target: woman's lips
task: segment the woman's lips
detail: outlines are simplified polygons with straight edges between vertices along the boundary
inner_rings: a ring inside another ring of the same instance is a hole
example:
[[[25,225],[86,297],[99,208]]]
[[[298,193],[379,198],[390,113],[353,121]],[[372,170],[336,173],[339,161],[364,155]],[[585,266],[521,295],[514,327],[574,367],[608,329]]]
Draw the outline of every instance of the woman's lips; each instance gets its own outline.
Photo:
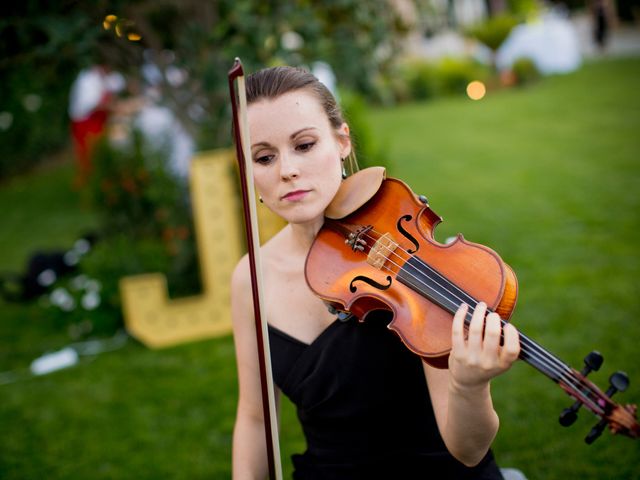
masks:
[[[296,190],[285,194],[282,198],[283,200],[294,201],[298,201],[302,199],[308,194],[310,190]]]

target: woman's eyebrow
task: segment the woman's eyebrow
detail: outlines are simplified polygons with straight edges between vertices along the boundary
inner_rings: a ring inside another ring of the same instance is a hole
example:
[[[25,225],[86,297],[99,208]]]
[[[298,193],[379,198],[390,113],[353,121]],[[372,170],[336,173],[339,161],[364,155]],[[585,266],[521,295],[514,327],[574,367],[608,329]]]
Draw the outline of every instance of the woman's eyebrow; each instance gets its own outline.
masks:
[[[317,127],[312,126],[308,126],[300,129],[296,131],[290,135],[290,139],[294,139],[295,138],[302,133],[303,133],[309,130],[317,130]],[[260,142],[252,143],[251,148],[260,147],[270,147],[272,146],[269,142],[263,141]]]
[[[317,127],[312,126],[308,126],[300,129],[290,135],[290,138],[293,139],[299,135],[300,134],[307,131],[308,130],[317,130]]]
[[[251,145],[251,148],[260,147],[270,147],[271,145],[270,143],[262,141],[263,142],[258,142]]]

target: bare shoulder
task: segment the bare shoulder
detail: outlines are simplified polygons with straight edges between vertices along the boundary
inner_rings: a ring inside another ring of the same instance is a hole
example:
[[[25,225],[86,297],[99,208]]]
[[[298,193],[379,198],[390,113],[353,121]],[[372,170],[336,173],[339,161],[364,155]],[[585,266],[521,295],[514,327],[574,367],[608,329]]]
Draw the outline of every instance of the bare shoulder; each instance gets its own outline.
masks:
[[[253,309],[251,299],[251,279],[249,262],[249,258],[246,253],[240,260],[235,267],[231,277],[230,293],[232,320],[236,334],[238,333],[238,329],[250,323],[249,321],[253,316]]]
[[[249,257],[246,253],[238,262],[235,267],[232,273],[231,280],[231,286],[232,292],[237,289],[243,289],[250,285],[250,280]]]
[[[233,285],[244,287],[250,284],[249,255],[245,254],[238,262],[233,272],[231,280],[233,289]],[[260,247],[260,253],[262,260],[267,263],[282,250],[282,230]]]
[[[251,279],[249,255],[245,254],[238,262],[233,271],[231,278],[231,299],[237,311],[247,309],[249,309],[251,293]],[[269,283],[271,274],[273,270],[273,263],[278,264],[277,257],[283,251],[282,242],[282,236],[280,232],[259,248],[263,267],[263,283]]]

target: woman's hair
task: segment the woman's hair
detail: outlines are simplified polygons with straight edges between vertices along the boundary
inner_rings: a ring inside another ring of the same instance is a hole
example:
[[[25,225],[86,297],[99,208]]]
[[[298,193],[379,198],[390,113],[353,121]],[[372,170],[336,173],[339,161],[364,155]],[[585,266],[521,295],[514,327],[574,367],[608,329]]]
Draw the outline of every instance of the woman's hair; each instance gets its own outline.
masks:
[[[307,70],[298,67],[280,66],[260,70],[248,76],[246,80],[246,89],[247,105],[265,99],[274,99],[284,94],[298,90],[307,90],[317,98],[327,116],[332,127],[337,130],[345,123],[341,109],[329,89]],[[353,173],[358,170],[353,147],[349,156],[345,161],[348,174]]]

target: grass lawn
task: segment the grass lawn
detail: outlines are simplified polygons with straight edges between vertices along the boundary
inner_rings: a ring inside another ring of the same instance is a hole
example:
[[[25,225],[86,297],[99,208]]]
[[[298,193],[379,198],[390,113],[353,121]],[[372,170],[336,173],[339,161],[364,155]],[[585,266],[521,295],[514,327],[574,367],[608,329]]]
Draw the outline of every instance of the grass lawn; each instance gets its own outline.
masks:
[[[640,295],[637,280],[640,273],[640,164],[640,99],[636,92],[640,71],[640,58],[589,63],[575,74],[548,78],[530,87],[492,93],[479,102],[456,98],[371,112],[373,134],[387,146],[391,161],[388,174],[404,179],[419,193],[427,195],[434,210],[446,219],[436,230],[438,240],[462,232],[467,239],[494,247],[516,271],[521,287],[513,321],[524,332],[578,369],[589,350],[598,349],[605,357],[603,368],[589,377],[606,390],[609,373],[624,369],[632,379],[629,390],[613,398],[624,403],[640,403],[640,366],[635,343],[640,340]],[[28,377],[25,372],[30,361],[44,352],[61,348],[72,341],[40,306],[0,303],[0,381],[11,371],[20,379],[0,385],[0,479],[84,479],[229,478],[231,433],[237,392],[232,338],[228,336],[158,351],[148,350],[131,339],[123,349],[83,359],[79,366],[41,377]],[[568,430],[558,425],[558,414],[573,401],[548,379],[521,362],[492,384],[495,404],[502,424],[494,449],[500,465],[521,468],[530,479],[640,479],[640,442],[604,433],[593,446],[582,441],[597,418],[585,410]],[[97,221],[69,188],[73,174],[69,161],[0,184],[0,271],[22,269],[32,249],[65,247]],[[290,477],[289,455],[305,447],[291,406],[284,403],[281,440],[286,477]]]
[[[376,136],[386,143],[392,155],[391,175],[408,180],[415,190],[428,196],[432,208],[446,220],[435,231],[440,240],[462,231],[467,239],[491,246],[515,269],[519,279],[519,298],[513,321],[522,331],[580,370],[584,355],[597,348],[606,358],[602,369],[589,377],[606,389],[610,373],[624,369],[632,379],[629,391],[616,397],[622,402],[640,402],[640,368],[636,343],[640,338],[640,290],[636,280],[640,271],[640,100],[635,92],[640,76],[640,59],[588,64],[576,75],[553,77],[525,89],[499,92],[476,103],[462,98],[377,112],[373,118]],[[500,464],[520,467],[531,479],[594,478],[640,478],[640,444],[625,438],[612,438],[607,432],[591,447],[581,441],[597,419],[584,410],[571,428],[563,429],[556,419],[563,408],[573,403],[559,388],[526,364],[518,364],[510,373],[494,381],[493,394],[502,425],[494,447]]]

